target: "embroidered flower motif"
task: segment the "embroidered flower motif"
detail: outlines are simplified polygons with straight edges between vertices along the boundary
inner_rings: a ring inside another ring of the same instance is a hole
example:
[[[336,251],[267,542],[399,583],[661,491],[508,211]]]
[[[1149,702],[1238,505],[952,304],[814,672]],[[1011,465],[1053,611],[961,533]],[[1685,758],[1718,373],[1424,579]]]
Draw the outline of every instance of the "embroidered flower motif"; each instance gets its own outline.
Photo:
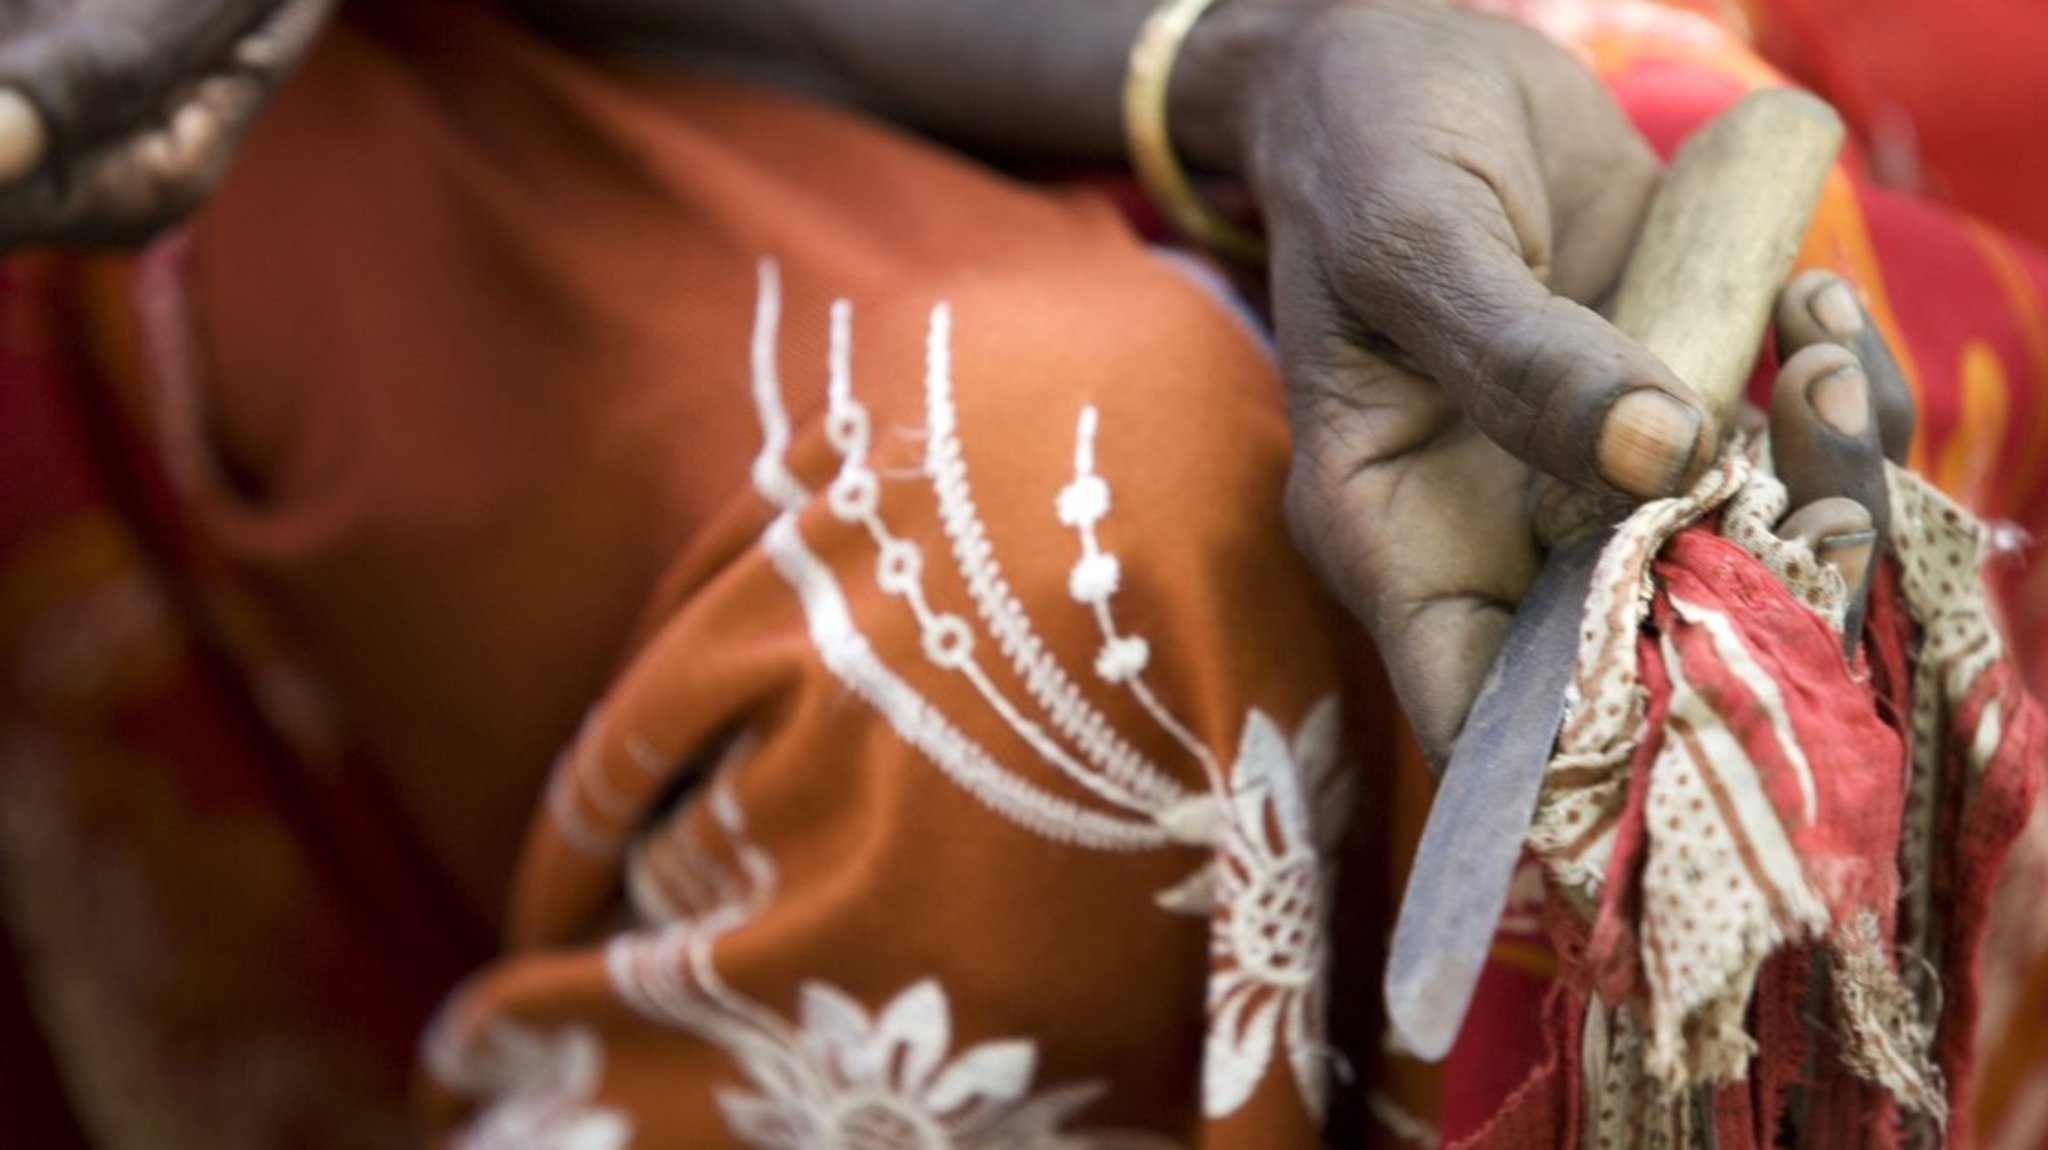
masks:
[[[1213,846],[1201,868],[1154,896],[1166,911],[1210,916],[1212,956],[1203,1092],[1205,1113],[1216,1118],[1241,1109],[1283,1053],[1308,1110],[1320,1116],[1324,1101],[1322,1021],[1329,849],[1338,824],[1310,812],[1342,812],[1347,775],[1337,770],[1338,712],[1334,696],[1313,708],[1291,743],[1264,713],[1248,714],[1233,769],[1144,679],[1152,650],[1144,637],[1119,628],[1111,602],[1121,591],[1121,564],[1095,532],[1112,507],[1112,486],[1094,470],[1098,411],[1086,405],[1077,416],[1073,476],[1053,501],[1057,519],[1077,534],[1080,554],[1068,575],[1068,594],[1091,615],[1101,639],[1093,667],[1099,681],[1118,686],[1202,775],[1205,787],[1193,790],[1112,724],[1053,654],[1005,578],[973,502],[952,393],[951,310],[935,304],[927,331],[925,466],[955,564],[987,637],[988,664],[1013,670],[1024,703],[982,665],[974,623],[928,598],[917,544],[895,530],[848,475],[873,476],[862,423],[829,428],[848,488],[825,493],[834,513],[862,528],[878,550],[877,582],[912,612],[927,661],[961,676],[1045,762],[1089,792],[1076,802],[1045,792],[967,738],[907,677],[877,659],[831,567],[810,550],[795,520],[809,498],[793,481],[758,489],[782,513],[762,536],[762,548],[801,601],[814,643],[829,669],[950,778],[1011,822],[1062,844],[1101,850],[1155,850],[1172,844]],[[823,1045],[726,988],[714,987],[707,941],[677,937],[664,949],[635,942],[614,947],[614,978],[634,1008],[707,1036],[745,1065],[759,1092],[725,1100],[732,1125],[756,1146],[915,1147],[1109,1145],[1101,1132],[1040,1138],[1081,1105],[1059,1093],[1021,1104],[1022,1086],[982,1089],[953,1109],[938,1105],[946,1041],[882,1040],[903,1002],[892,1002],[873,1023],[848,1002],[840,1032],[869,1037]],[[779,459],[790,437],[771,358],[761,355],[753,369],[764,456]],[[849,309],[834,306],[829,397],[832,408],[852,411]],[[773,349],[780,304],[778,280],[763,267],[755,346]],[[806,1016],[825,1011],[832,990],[807,993]],[[995,1124],[969,1128],[962,1106]],[[1019,1126],[1028,1106],[1049,1117]],[[997,1058],[980,1046],[960,1060]]]
[[[713,944],[763,911],[778,883],[775,862],[747,835],[744,814],[728,789],[713,790],[714,813],[725,848],[716,852],[695,841],[672,853],[666,865],[689,871],[677,885],[719,893],[708,903],[656,930],[622,932],[607,945],[606,970],[622,1002],[643,1017],[690,1032],[726,1052],[752,1088],[721,1090],[716,1097],[727,1126],[742,1143],[763,1150],[1172,1150],[1172,1141],[1139,1131],[1094,1129],[1064,1133],[1064,1124],[1107,1091],[1106,1083],[1090,1080],[1031,1095],[1038,1058],[1035,1043],[1021,1037],[984,1042],[952,1056],[952,1010],[937,980],[915,982],[872,1016],[851,996],[823,982],[807,982],[800,989],[798,1019],[791,1021],[737,991],[717,970]]]
[[[1068,1086],[1031,1098],[1028,1091],[1036,1068],[1036,1051],[1029,1041],[1013,1039],[978,1044],[948,1061],[950,1010],[938,983],[926,979],[905,990],[872,1018],[854,1000],[832,987],[810,982],[802,988],[799,1047],[795,1050],[739,1050],[741,1061],[760,1093],[725,1090],[717,1098],[732,1132],[759,1150],[963,1150],[1050,1147],[1064,1144],[1058,1127],[1102,1093],[1099,1084]]]
[[[803,983],[795,1022],[750,999],[718,973],[715,944],[765,911],[779,883],[773,858],[749,835],[739,803],[723,785],[710,793],[717,840],[687,832],[658,862],[674,887],[708,894],[655,927],[613,935],[603,963],[618,998],[640,1017],[692,1033],[726,1053],[753,1088],[718,1091],[719,1108],[736,1140],[760,1150],[1172,1150],[1175,1142],[1133,1130],[1062,1131],[1061,1126],[1109,1090],[1097,1079],[1031,1095],[1039,1048],[1021,1036],[984,1043],[952,1056],[952,1010],[937,979],[917,981],[871,1016],[843,990],[818,982]],[[610,1143],[532,1142],[532,1146],[570,1150],[610,1150]],[[453,1061],[435,1057],[432,1043],[427,1061],[438,1078],[453,1080]]]
[[[1337,770],[1338,705],[1334,696],[1325,699],[1305,718],[1291,746],[1271,718],[1254,709],[1246,721],[1230,783],[1230,817],[1216,875],[1218,913],[1212,928],[1212,963],[1208,994],[1209,1026],[1204,1059],[1203,1105],[1206,1116],[1221,1117],[1241,1108],[1264,1078],[1278,1048],[1290,1065],[1305,1107],[1320,1117],[1325,1103],[1323,1020],[1327,952],[1324,940],[1328,879],[1325,854],[1341,831],[1343,773]]]
[[[574,1025],[548,1035],[502,1020],[492,1023],[476,1047],[464,1050],[454,1033],[439,1030],[428,1039],[428,1061],[437,1078],[470,1094],[493,1099],[450,1144],[458,1150],[615,1150],[628,1144],[632,1127],[620,1111],[592,1104],[602,1071],[602,1048],[593,1031]]]

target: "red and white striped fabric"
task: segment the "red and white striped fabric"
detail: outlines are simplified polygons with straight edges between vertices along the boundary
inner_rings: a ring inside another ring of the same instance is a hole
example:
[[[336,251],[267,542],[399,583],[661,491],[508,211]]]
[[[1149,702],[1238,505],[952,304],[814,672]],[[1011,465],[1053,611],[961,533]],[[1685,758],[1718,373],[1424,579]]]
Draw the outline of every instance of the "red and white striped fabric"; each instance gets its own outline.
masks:
[[[1999,862],[2031,806],[2045,737],[2041,714],[2006,661],[1978,580],[1987,531],[1920,477],[1892,470],[1892,556],[1876,577],[1862,644],[1845,658],[1840,630],[1847,589],[1808,549],[1771,533],[1786,507],[1785,489],[1755,461],[1767,455],[1756,442],[1733,452],[1688,496],[1643,506],[1619,529],[1596,574],[1564,726],[1530,842],[1552,881],[1552,925],[1567,974],[1553,1059],[1511,1105],[1567,1127],[1567,1144],[1763,1146],[1789,1128],[1810,1145],[1892,1145],[1934,1138],[1968,1101],[1968,1048],[1976,1007],[1975,945]],[[1512,1136],[1516,1123],[1501,1121],[1491,1140]]]

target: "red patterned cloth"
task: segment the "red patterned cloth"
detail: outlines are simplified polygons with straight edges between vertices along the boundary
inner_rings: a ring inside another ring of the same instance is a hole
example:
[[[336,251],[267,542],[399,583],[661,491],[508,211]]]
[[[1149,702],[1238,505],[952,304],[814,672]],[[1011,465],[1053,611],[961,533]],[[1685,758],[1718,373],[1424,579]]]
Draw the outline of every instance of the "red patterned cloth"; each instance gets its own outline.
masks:
[[[1557,1145],[1623,1143],[1646,1132],[1670,1145],[1771,1146],[1787,1130],[1804,1146],[1895,1145],[1897,1137],[1937,1138],[1952,1114],[1969,1114],[1981,940],[1995,877],[2037,793],[2045,736],[2040,710],[2021,688],[1976,588],[1985,532],[1966,513],[1907,472],[1892,471],[1894,568],[1878,578],[1862,654],[1845,659],[1839,629],[1844,589],[1810,554],[1769,534],[1785,507],[1784,490],[1737,455],[1688,498],[1647,506],[1626,522],[1601,560],[1564,731],[1531,839],[1554,883],[1551,920],[1565,963],[1566,1009],[1546,1021],[1555,1054],[1509,1108],[1516,1125],[1483,1129],[1474,1146],[1516,1145],[1532,1107],[1550,1115]]]

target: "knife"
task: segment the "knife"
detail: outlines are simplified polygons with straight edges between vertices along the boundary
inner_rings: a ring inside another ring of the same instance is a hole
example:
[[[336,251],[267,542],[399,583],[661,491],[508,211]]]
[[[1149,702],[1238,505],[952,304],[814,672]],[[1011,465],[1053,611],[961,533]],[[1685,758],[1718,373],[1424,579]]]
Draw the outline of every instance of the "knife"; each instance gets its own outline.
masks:
[[[1554,486],[1536,501],[1537,536],[1552,543],[1545,563],[1520,606],[1450,757],[1417,851],[1395,929],[1383,989],[1395,1040],[1404,1051],[1433,1062],[1446,1055],[1460,1029],[1488,955],[1561,722],[1591,575],[1610,533],[1595,496]],[[1790,88],[1753,92],[1689,138],[1669,167],[1617,289],[1610,318],[1696,391],[1717,428],[1733,411],[1754,365],[1777,294],[1792,265],[1843,136],[1841,120],[1825,102]]]

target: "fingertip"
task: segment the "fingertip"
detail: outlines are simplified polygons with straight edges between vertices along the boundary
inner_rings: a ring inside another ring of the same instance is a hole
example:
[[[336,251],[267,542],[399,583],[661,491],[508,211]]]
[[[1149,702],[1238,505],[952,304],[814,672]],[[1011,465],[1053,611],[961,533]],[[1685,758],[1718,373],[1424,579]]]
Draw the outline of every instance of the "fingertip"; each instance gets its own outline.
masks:
[[[1794,430],[1792,424],[1806,422],[1808,410],[1819,418],[1829,429],[1850,439],[1861,439],[1871,418],[1868,377],[1859,358],[1849,349],[1831,342],[1808,345],[1792,354],[1780,367],[1773,398],[1773,434],[1781,438]]]
[[[1871,559],[1855,536],[1866,529],[1877,532],[1872,547],[1881,547],[1888,520],[1888,502],[1870,374],[1850,350],[1833,344],[1815,344],[1799,350],[1781,367],[1774,396],[1770,431],[1773,463],[1795,511],[1778,530],[1786,538],[1804,538],[1854,586]]]
[[[1869,571],[1882,542],[1883,532],[1878,519],[1867,506],[1847,496],[1826,496],[1800,507],[1785,519],[1776,531],[1782,539],[1807,544],[1819,560],[1836,570],[1853,597],[1849,616],[1853,619],[1859,612]],[[1847,628],[1852,638],[1856,628]]]
[[[49,145],[47,126],[38,105],[18,89],[0,87],[0,188],[16,183],[34,172],[43,164]]]
[[[1873,528],[1848,531],[1823,538],[1814,546],[1816,555],[1837,571],[1846,586],[1860,594],[1868,575],[1870,565],[1876,553],[1877,533]]]
[[[1837,274],[1826,269],[1809,269],[1792,279],[1780,293],[1774,311],[1774,324],[1780,356],[1787,357],[1815,343],[1833,343],[1854,347],[1858,342],[1858,335],[1867,325],[1853,289]]]
[[[1859,366],[1841,367],[1813,381],[1806,388],[1806,399],[1819,419],[1837,434],[1849,439],[1860,439],[1869,428],[1871,421],[1871,404],[1867,380]]]
[[[1703,453],[1704,423],[1699,409],[1662,389],[1646,387],[1627,392],[1614,402],[1602,420],[1594,457],[1600,476],[1614,488],[1640,498],[1656,498],[1676,494],[1698,471]]]
[[[1861,304],[1847,283],[1838,277],[1831,276],[1808,296],[1807,307],[1815,322],[1830,336],[1845,343],[1856,339],[1865,329],[1864,313]]]

